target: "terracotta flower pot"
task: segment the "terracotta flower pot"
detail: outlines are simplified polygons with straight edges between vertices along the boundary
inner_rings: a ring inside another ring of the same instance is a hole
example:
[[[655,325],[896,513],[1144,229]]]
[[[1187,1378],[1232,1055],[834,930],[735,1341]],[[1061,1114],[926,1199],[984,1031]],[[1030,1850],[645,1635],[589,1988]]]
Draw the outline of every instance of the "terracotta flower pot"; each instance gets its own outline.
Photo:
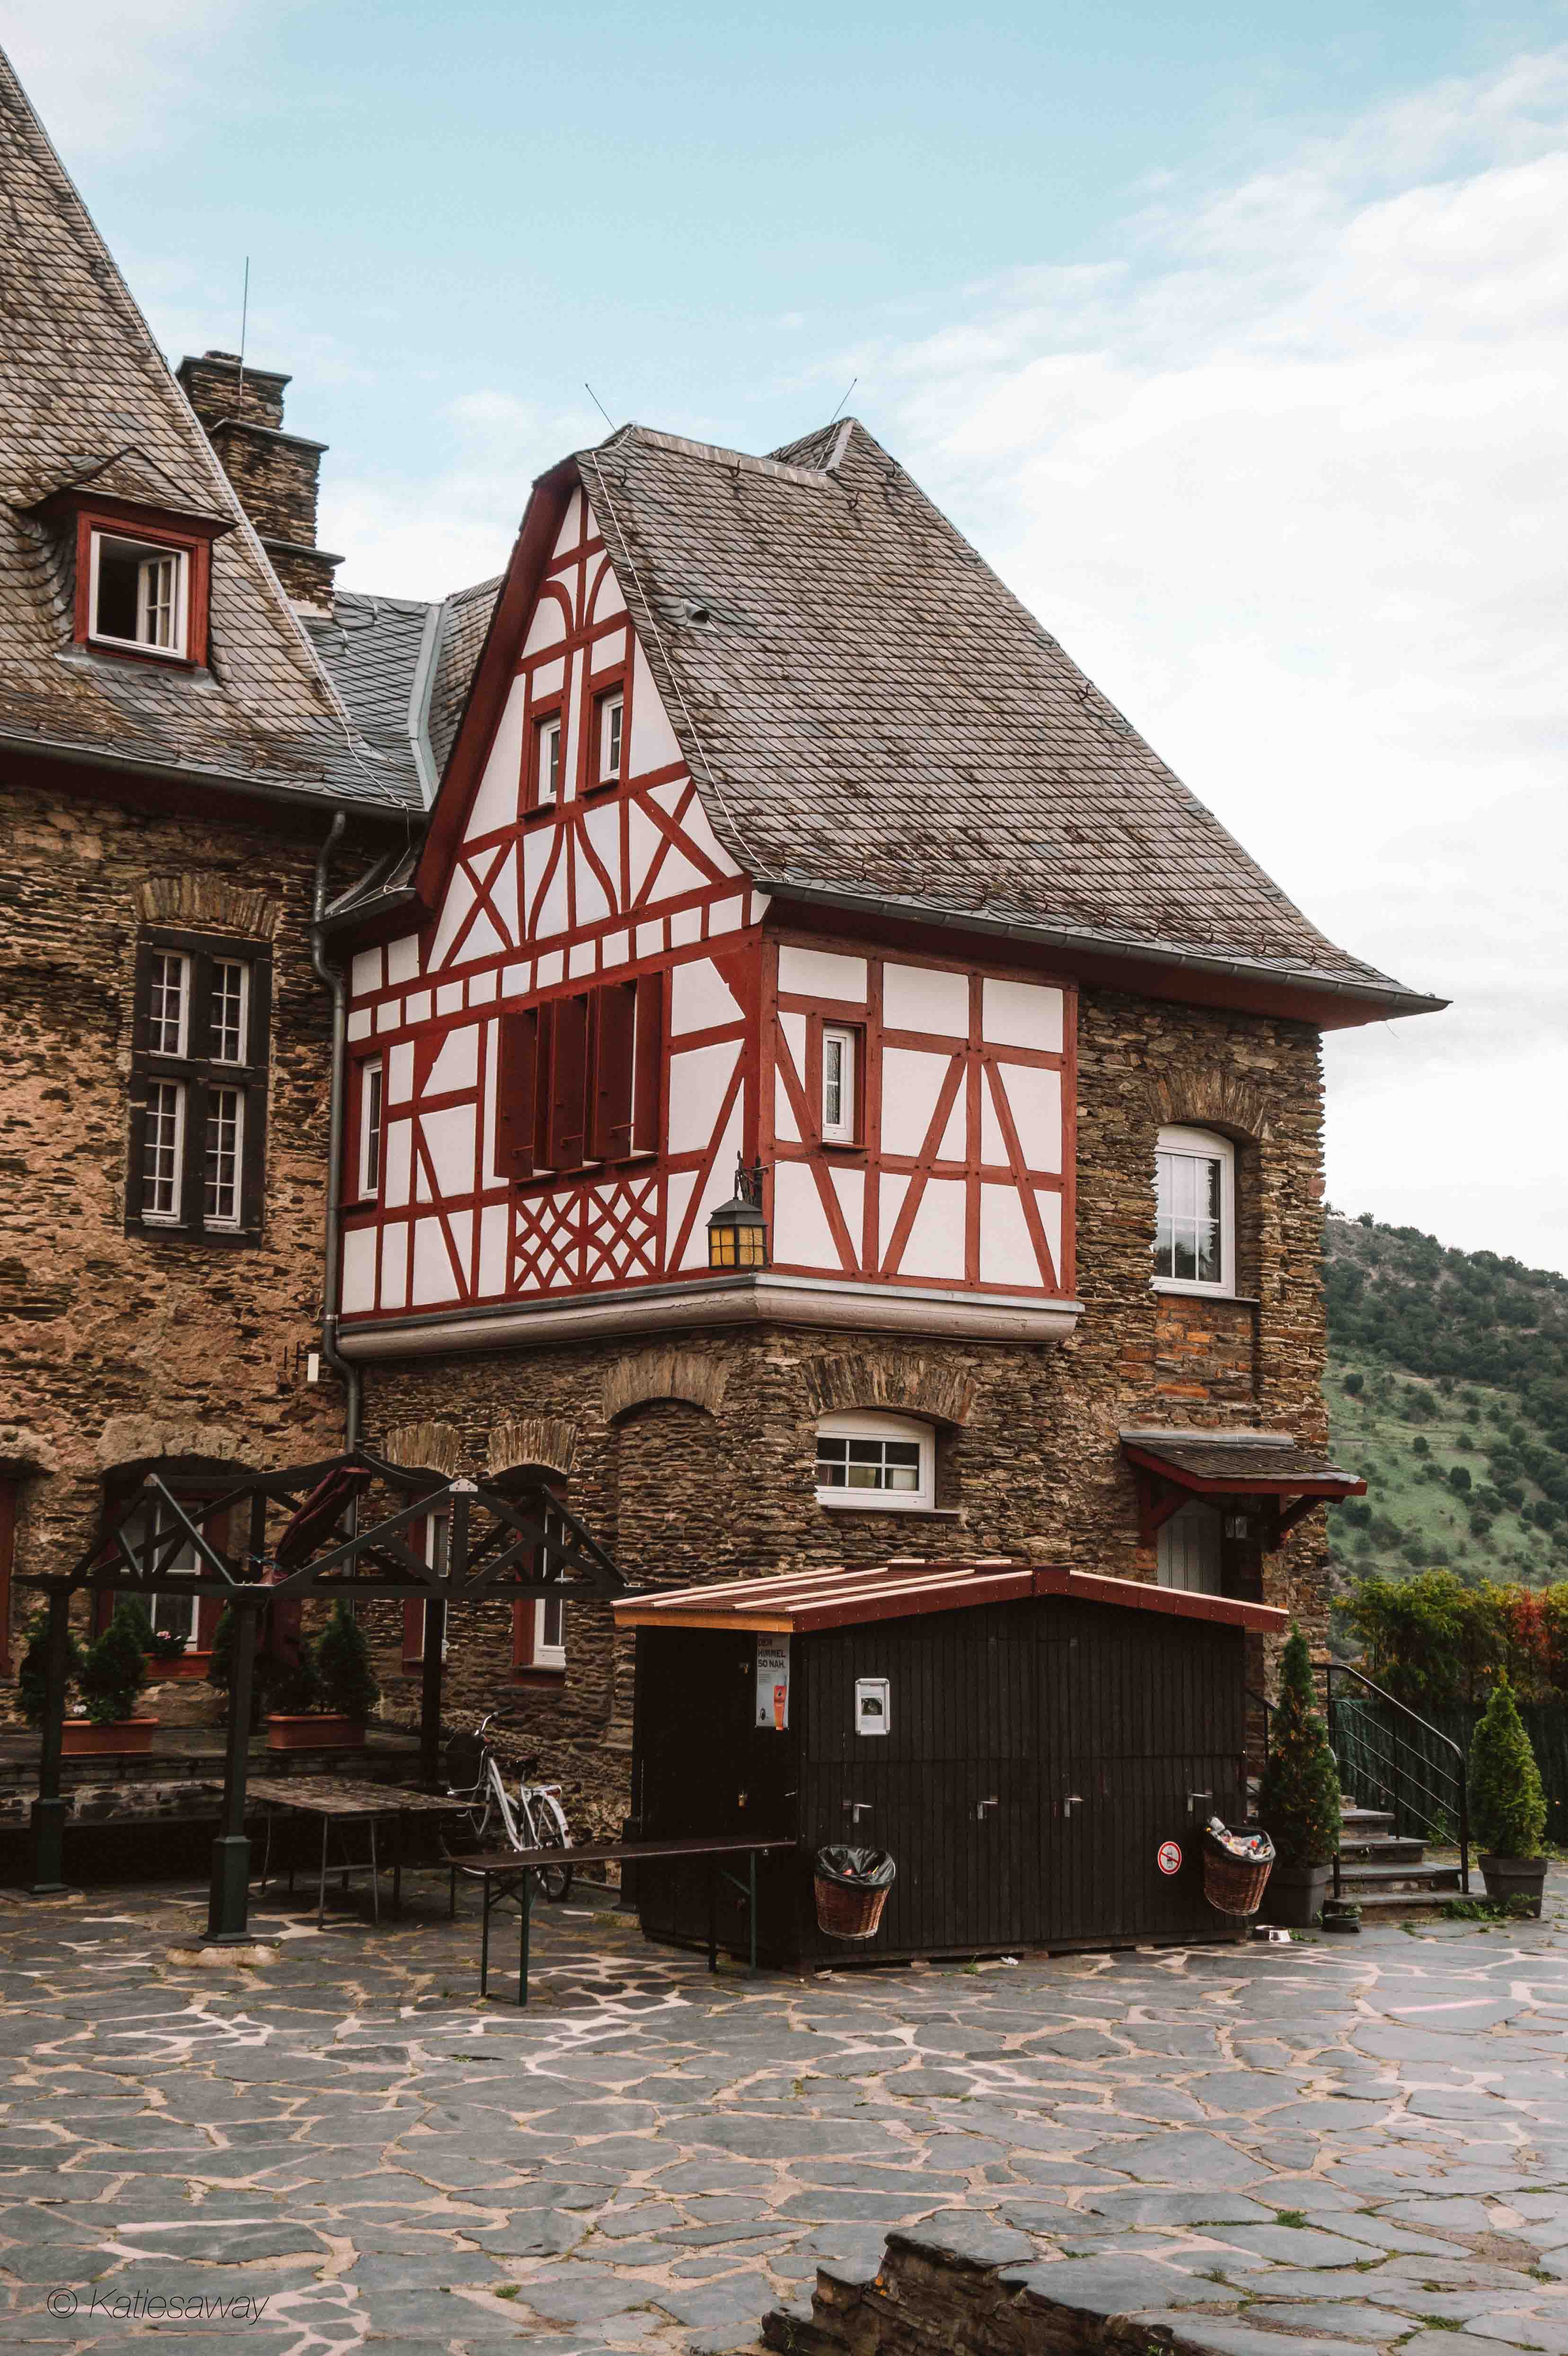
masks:
[[[1520,1858],[1501,1857],[1483,1852],[1478,1859],[1485,1881],[1486,1896],[1496,1902],[1520,1897],[1530,1901],[1531,1913],[1539,1919],[1548,1861],[1544,1857]]]
[[[328,1749],[362,1749],[366,1743],[365,1725],[340,1714],[313,1713],[301,1715],[270,1714],[266,1720],[268,1750],[273,1751]]]
[[[1290,1866],[1275,1861],[1263,1898],[1264,1919],[1278,1926],[1300,1929],[1311,1928],[1320,1915],[1333,1871],[1330,1866]]]
[[[143,1755],[150,1752],[153,1737],[161,1722],[155,1717],[139,1717],[118,1721],[96,1722],[89,1718],[67,1718],[63,1723],[63,1755],[71,1756]]]

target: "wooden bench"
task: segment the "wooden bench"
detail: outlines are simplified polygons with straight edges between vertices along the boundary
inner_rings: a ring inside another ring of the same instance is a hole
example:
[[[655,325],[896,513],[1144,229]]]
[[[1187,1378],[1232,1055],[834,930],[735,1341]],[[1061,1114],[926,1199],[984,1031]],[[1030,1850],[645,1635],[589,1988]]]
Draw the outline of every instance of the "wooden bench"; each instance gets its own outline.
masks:
[[[707,1860],[709,1903],[709,1969],[718,1970],[717,1895],[720,1879],[729,1880],[746,1899],[751,1970],[757,1968],[757,1858],[765,1853],[794,1850],[797,1843],[790,1837],[752,1838],[726,1836],[710,1837],[692,1837],[575,1846],[564,1854],[559,1847],[451,1856],[452,1871],[482,1879],[484,1902],[481,1963],[481,1997],[486,1996],[491,1913],[507,1903],[516,1905],[520,1918],[518,2005],[527,2007],[534,1869],[561,1863],[565,1855],[573,1866],[678,1858],[701,1858]],[[721,1859],[745,1859],[746,1879],[724,1870]]]

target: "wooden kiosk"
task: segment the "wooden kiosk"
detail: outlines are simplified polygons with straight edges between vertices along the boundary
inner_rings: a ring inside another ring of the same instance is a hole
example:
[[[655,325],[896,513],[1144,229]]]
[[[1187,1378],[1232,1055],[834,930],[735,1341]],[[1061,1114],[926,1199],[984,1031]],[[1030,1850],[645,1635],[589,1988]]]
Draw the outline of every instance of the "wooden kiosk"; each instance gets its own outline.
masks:
[[[789,1834],[793,1851],[761,1865],[757,1947],[774,1965],[1234,1938],[1237,1926],[1205,1901],[1200,1839],[1209,1815],[1238,1823],[1245,1814],[1245,1633],[1285,1632],[1288,1615],[1274,1607],[1040,1565],[983,1559],[807,1571],[618,1598],[615,1621],[636,1633],[633,1837],[647,1839],[697,1833]],[[840,1843],[887,1848],[899,1869],[879,1933],[862,1944],[831,1941],[817,1930],[810,1869],[817,1847]],[[636,1893],[645,1933],[685,1944],[707,1944],[707,1886],[677,1863],[639,1867]],[[749,1938],[740,1895],[727,1890],[720,1937],[739,1954]]]

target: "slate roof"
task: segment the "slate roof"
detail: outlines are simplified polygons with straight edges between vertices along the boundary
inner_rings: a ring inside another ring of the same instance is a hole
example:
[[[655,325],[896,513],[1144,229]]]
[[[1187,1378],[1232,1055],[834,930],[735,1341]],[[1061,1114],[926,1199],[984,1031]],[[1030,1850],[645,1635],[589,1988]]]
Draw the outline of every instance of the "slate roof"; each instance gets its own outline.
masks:
[[[1136,1462],[1155,1461],[1180,1483],[1236,1483],[1275,1489],[1281,1494],[1299,1494],[1304,1483],[1356,1494],[1366,1488],[1362,1479],[1286,1436],[1251,1432],[1234,1434],[1144,1430],[1121,1433],[1124,1450]]]
[[[445,610],[438,604],[337,590],[334,594],[332,617],[304,617],[306,635],[360,734],[400,779],[408,798],[417,809],[432,798],[435,776],[428,739],[428,692]]]
[[[443,770],[462,715],[475,667],[505,576],[497,576],[451,595],[446,602],[447,619],[437,664],[430,713],[430,734],[438,772]]]
[[[762,459],[630,425],[576,458],[677,734],[724,845],[764,888],[949,922],[1328,987],[1411,1012],[1432,1004],[1339,948],[1316,928],[1150,748],[864,427],[846,419]]]
[[[0,744],[389,810],[422,806],[405,771],[357,733],[306,640],[224,473],[5,57],[0,58]],[[91,477],[100,488],[225,519],[231,526],[214,542],[209,669],[200,673],[72,648],[74,543],[69,529],[27,510],[51,492]]]

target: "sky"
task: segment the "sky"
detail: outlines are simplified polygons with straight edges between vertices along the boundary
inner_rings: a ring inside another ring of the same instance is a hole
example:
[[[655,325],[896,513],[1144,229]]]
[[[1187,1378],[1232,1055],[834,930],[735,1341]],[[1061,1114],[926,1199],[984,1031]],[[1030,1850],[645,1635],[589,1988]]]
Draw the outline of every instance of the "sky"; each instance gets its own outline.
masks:
[[[604,0],[592,11],[393,0],[143,0],[133,16],[105,0],[0,0],[3,40],[168,354],[239,343],[243,262],[251,260],[248,356],[293,372],[288,423],[326,442],[321,533],[351,587],[437,595],[501,567],[534,475],[575,445],[624,419],[763,451],[848,407],[891,448],[1177,771],[1332,937],[1452,1009],[1328,1039],[1328,1194],[1335,1205],[1568,1270],[1568,991],[1565,607],[1568,565],[1568,5],[796,5],[790,13]]]

